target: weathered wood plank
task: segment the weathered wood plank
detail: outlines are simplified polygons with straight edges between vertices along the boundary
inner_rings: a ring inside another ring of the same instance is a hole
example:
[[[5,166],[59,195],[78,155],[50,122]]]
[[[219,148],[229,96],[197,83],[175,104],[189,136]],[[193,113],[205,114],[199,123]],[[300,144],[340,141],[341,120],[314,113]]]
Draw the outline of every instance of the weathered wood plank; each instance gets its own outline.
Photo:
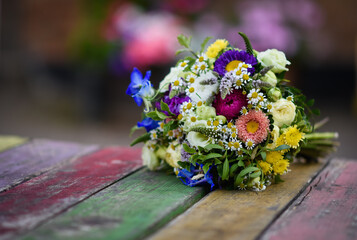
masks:
[[[311,164],[307,165],[297,164],[291,167],[292,171],[284,177],[285,182],[269,186],[266,190],[261,192],[241,191],[232,191],[218,190],[211,193],[194,206],[156,234],[151,237],[155,240],[162,239],[193,239],[197,240],[202,239],[218,239],[222,240],[229,239],[255,239],[263,230],[292,200],[311,179],[322,168],[323,164]]]
[[[35,139],[25,144],[1,153],[0,154],[0,192],[7,189],[28,179],[38,175],[65,161],[78,156],[88,153],[98,148],[94,145],[82,145],[75,143],[56,141],[41,139]]]
[[[169,175],[164,172],[154,172],[143,169],[118,182],[111,186],[97,193],[60,216],[45,224],[27,235],[24,239],[82,239],[86,240],[91,239],[141,239],[159,228],[191,206],[205,195],[207,191],[201,187],[191,188],[184,185],[173,175]]]
[[[25,138],[17,136],[4,135],[0,135],[0,152],[2,152],[6,150],[20,145],[28,141],[28,138]]]
[[[20,233],[33,228],[43,221],[61,212],[86,198],[96,192],[106,187],[119,179],[125,175],[141,167],[142,163],[140,155],[140,150],[125,148],[112,147],[103,149],[89,155],[81,157],[70,163],[57,169],[52,170],[0,194],[0,236],[10,238],[16,233]]]
[[[357,239],[357,161],[348,161],[334,160],[309,186],[303,194],[298,198],[292,204],[263,235],[261,239],[289,239],[293,240],[298,239],[337,239],[341,240],[346,239]]]

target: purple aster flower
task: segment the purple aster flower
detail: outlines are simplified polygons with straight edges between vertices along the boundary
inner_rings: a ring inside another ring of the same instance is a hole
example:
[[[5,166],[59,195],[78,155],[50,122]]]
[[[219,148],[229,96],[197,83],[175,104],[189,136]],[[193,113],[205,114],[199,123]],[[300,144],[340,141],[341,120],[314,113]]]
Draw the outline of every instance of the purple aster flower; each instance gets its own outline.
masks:
[[[227,67],[229,68],[233,66],[238,66],[239,62],[244,62],[252,65],[252,67],[247,70],[253,75],[255,70],[253,66],[256,65],[257,64],[257,60],[254,56],[249,54],[245,51],[231,50],[227,50],[229,51],[224,52],[216,61],[214,65],[214,71],[216,71],[220,76],[224,76],[227,71]]]
[[[137,123],[137,126],[140,127],[145,127],[146,131],[148,132],[153,129],[155,129],[159,126],[158,122],[160,121],[156,121],[151,118],[144,118],[142,121]]]
[[[174,97],[170,99],[169,94],[169,90],[161,100],[168,105],[171,112],[176,115],[180,115],[179,114],[180,107],[183,102],[187,102],[191,99],[187,96],[174,96]],[[158,110],[161,110],[160,102],[156,102],[156,104],[155,105]],[[163,111],[166,115],[170,115],[167,112]]]
[[[237,118],[242,108],[242,107],[247,106],[248,102],[247,98],[246,97],[242,92],[242,90],[234,90],[231,94],[227,95],[225,99],[222,99],[220,93],[216,95],[216,97],[212,105],[216,110],[217,115],[222,115],[226,117],[228,121],[232,120]]]

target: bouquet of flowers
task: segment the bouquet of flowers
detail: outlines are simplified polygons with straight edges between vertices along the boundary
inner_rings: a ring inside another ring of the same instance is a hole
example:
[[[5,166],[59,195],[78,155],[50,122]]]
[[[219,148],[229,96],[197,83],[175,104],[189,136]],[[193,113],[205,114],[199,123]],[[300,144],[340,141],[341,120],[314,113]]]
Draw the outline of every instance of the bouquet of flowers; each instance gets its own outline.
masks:
[[[175,67],[171,68],[170,72],[161,82],[158,90],[155,90],[150,82],[150,70],[144,76],[135,67],[131,75],[131,81],[126,93],[132,96],[138,105],[145,105],[143,119],[132,129],[145,128],[147,132],[135,140],[132,145],[145,142],[142,152],[143,163],[153,171],[165,165],[172,167],[174,172],[183,183],[189,186],[209,184],[212,190],[217,187],[259,190],[263,190],[273,182],[281,181],[280,176],[289,172],[289,164],[299,156],[317,158],[333,151],[336,145],[333,140],[337,137],[337,133],[316,133],[315,130],[322,124],[312,125],[308,118],[313,114],[319,114],[318,109],[311,109],[314,100],[307,101],[299,89],[286,85],[289,81],[283,78],[290,62],[286,58],[284,53],[273,48],[262,52],[254,50],[245,34],[239,33],[245,41],[245,51],[231,46],[227,40],[218,39],[206,49],[209,38],[205,39],[198,53],[190,47],[191,39],[183,35],[178,36],[179,43],[185,48],[178,51],[192,54],[178,61]]]

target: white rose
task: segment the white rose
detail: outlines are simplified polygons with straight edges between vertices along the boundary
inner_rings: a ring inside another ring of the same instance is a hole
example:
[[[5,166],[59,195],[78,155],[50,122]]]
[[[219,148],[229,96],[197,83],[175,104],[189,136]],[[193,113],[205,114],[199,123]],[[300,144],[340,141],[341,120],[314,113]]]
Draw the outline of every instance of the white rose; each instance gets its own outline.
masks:
[[[197,146],[205,147],[207,145],[212,143],[212,140],[210,138],[203,134],[196,132],[192,131],[188,133],[187,138],[187,139],[191,146],[192,146],[199,147]]]
[[[289,126],[293,121],[295,118],[295,114],[296,106],[292,102],[282,98],[283,99],[280,99],[274,103],[273,102],[272,113],[275,126],[276,124],[278,127],[282,127],[285,124]]]
[[[219,89],[219,83],[217,79],[216,75],[214,75],[212,71],[208,72],[200,75],[191,86],[194,88],[194,92],[188,95],[191,98],[192,102],[196,103],[200,101],[204,102],[209,100],[211,98],[216,94],[218,93]],[[212,81],[212,83],[210,84],[201,84],[206,81]]]
[[[259,53],[257,56],[258,61],[262,64],[263,67],[272,66],[273,66],[272,72],[276,73],[280,73],[283,71],[288,71],[288,68],[285,67],[291,63],[286,59],[284,52],[280,51],[276,50],[278,49],[269,49],[267,50]]]
[[[160,83],[159,87],[159,91],[162,93],[168,91],[169,87],[169,84],[174,82],[176,80],[181,77],[185,77],[185,73],[178,67],[171,67],[170,72],[169,74],[165,76],[165,77]]]
[[[150,147],[152,144],[152,142],[148,141],[144,146],[142,150],[142,155],[143,165],[148,167],[150,170],[154,170],[158,168],[160,165],[160,160],[156,154],[155,154],[153,149]]]
[[[181,161],[181,153],[182,145],[178,144],[178,142],[176,141],[172,143],[172,145],[168,147],[166,152],[165,161],[172,167],[176,168],[180,168],[179,164],[178,166],[178,161]],[[171,146],[175,146],[174,148],[172,147]]]
[[[267,72],[261,79],[263,81],[270,84],[273,87],[275,87],[277,83],[277,78],[275,74],[271,70]]]

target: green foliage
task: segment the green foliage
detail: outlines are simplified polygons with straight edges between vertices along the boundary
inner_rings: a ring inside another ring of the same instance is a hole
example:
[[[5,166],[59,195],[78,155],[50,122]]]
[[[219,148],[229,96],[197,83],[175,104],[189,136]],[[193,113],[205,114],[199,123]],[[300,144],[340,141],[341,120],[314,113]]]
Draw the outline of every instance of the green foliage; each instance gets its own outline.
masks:
[[[243,180],[245,175],[247,175],[249,173],[257,171],[260,171],[260,169],[256,167],[248,167],[244,169],[236,176],[236,177],[234,185],[237,186],[241,183],[242,183]]]
[[[206,37],[202,43],[201,46],[200,53],[204,53],[203,52],[209,40],[213,38],[211,37]]]
[[[244,33],[240,32],[239,33],[239,34],[243,39],[245,43],[247,53],[251,54],[252,56],[253,54],[253,49],[250,42],[248,38]]]
[[[191,42],[192,37],[191,36],[189,37],[184,36],[186,35],[180,34],[177,38],[179,43],[186,48],[190,48]]]
[[[194,148],[190,148],[187,144],[184,143],[183,146],[183,148],[187,153],[192,154],[196,154],[196,150]]]
[[[291,147],[285,144],[282,145],[281,145],[275,148],[273,151],[279,151],[283,150],[288,149]]]
[[[138,143],[142,142],[146,142],[146,141],[150,140],[150,133],[146,133],[144,134],[133,141],[130,145],[131,146],[133,146],[137,144]]]
[[[228,180],[229,176],[229,163],[228,158],[226,158],[223,165],[222,178],[222,180]]]

